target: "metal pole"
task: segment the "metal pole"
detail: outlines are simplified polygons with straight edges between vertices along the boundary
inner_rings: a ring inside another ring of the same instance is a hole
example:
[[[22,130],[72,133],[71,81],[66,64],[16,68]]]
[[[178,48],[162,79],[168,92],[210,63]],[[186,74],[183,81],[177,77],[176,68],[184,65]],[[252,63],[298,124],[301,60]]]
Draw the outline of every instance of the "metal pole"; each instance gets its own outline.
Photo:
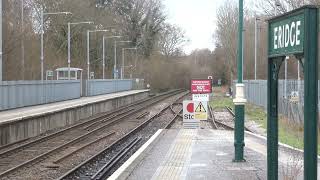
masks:
[[[304,180],[317,180],[317,174],[318,134],[318,16],[318,8],[314,8],[305,10],[305,39],[308,43],[305,43],[304,52],[304,78],[305,82],[304,87],[304,106],[305,104],[304,113]]]
[[[3,81],[2,74],[2,61],[3,57],[2,44],[2,40],[3,42],[2,37],[2,0],[0,2],[0,81]]]
[[[24,0],[21,0],[21,30],[22,34],[21,39],[21,66],[22,66],[21,68],[22,80],[26,79],[25,78],[25,64],[24,66],[25,62],[25,55],[24,40]]]
[[[121,75],[121,79],[125,78],[124,77],[124,53],[125,49],[123,47],[122,52],[122,62]]]
[[[285,84],[284,89],[285,87],[284,94],[285,100],[287,97],[287,63],[288,55],[285,59]]]
[[[117,59],[117,46],[116,48],[117,44],[117,41],[115,41],[114,48],[114,79],[117,79],[116,74]]]
[[[90,32],[88,29],[87,34],[87,80],[91,79],[90,78],[90,48],[89,50],[90,46]]]
[[[70,80],[70,75],[71,61],[71,25],[69,21],[68,24],[68,80]]]
[[[255,55],[254,67],[255,65],[254,74],[255,80],[257,80],[257,29],[258,23],[257,25],[258,18],[255,18],[255,53],[254,51]]]
[[[239,14],[238,43],[238,52],[237,64],[238,82],[236,86],[236,96],[233,102],[235,103],[235,113],[236,117],[235,122],[235,128],[234,135],[235,143],[234,141],[235,151],[234,162],[244,162],[245,160],[243,154],[245,144],[244,143],[244,111],[246,99],[245,101],[244,97],[244,93],[243,74],[243,64],[242,66],[243,60],[243,0],[239,0]]]
[[[103,79],[105,79],[105,36],[103,36],[103,50],[102,54],[103,54],[102,58],[103,62],[102,60],[103,65],[102,63],[103,67]]]
[[[41,34],[40,32],[41,36],[41,58],[40,56],[41,64],[41,79],[42,83],[44,79],[43,79],[44,63],[44,46],[43,48],[44,44],[44,12],[43,12],[44,10],[42,6],[41,11],[41,20],[40,25],[41,23],[41,30],[40,28]]]
[[[299,96],[299,100],[298,103],[300,103],[300,92],[299,94],[300,91],[301,86],[300,88],[301,84],[300,83],[300,63],[301,62],[297,61],[298,62],[297,66],[297,70],[298,74],[297,72],[298,87],[298,91],[299,95],[297,96]]]
[[[136,48],[136,55],[135,62],[134,71],[136,74],[137,69],[137,65],[138,55],[138,50]],[[132,80],[132,77],[131,78]]]

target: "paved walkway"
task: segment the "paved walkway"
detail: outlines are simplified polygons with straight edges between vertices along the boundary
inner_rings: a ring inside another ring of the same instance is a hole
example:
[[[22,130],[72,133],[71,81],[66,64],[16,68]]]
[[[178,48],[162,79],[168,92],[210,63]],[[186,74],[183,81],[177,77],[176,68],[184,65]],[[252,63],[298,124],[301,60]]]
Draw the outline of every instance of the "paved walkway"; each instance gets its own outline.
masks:
[[[66,101],[58,102],[47,104],[33,106],[14,109],[0,112],[0,124],[6,123],[23,119],[27,117],[40,115],[60,111],[64,109],[72,108],[80,106],[84,106],[84,105],[115,98],[126,96],[139,93],[149,91],[147,90],[133,90],[131,91],[127,91],[96,96],[90,97],[83,97],[79,99],[70,100]]]
[[[266,140],[247,134],[245,138],[245,156],[246,162],[242,163],[233,163],[232,160],[234,156],[234,139],[233,141],[234,132],[230,131],[203,129],[196,130],[172,129],[170,130],[163,130],[156,140],[142,154],[137,160],[131,161],[132,165],[127,166],[119,177],[113,175],[110,179],[147,180],[169,180],[173,179],[194,180],[247,180],[266,179],[267,166],[266,145]],[[301,153],[292,152],[282,149],[279,152],[279,179],[303,179],[303,158]]]

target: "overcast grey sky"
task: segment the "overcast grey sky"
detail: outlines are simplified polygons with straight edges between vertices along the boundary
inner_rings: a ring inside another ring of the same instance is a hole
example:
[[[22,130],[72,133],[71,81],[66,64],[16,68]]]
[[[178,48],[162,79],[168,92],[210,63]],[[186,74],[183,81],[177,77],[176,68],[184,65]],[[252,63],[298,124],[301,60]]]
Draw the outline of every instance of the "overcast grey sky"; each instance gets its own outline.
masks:
[[[187,37],[190,39],[190,43],[185,48],[186,53],[190,53],[192,50],[197,49],[204,48],[208,48],[212,50],[214,49],[214,42],[212,36],[215,30],[216,16],[216,11],[219,7],[226,0],[164,0],[164,4],[165,4],[169,20],[169,22],[177,25],[183,28],[186,32]]]

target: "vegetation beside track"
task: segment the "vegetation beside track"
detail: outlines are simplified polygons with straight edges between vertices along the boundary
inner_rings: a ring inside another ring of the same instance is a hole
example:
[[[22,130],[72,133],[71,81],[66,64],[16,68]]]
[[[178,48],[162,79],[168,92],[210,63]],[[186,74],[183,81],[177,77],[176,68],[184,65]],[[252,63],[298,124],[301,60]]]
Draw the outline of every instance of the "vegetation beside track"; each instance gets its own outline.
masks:
[[[286,117],[280,115],[279,120],[279,140],[280,142],[291,146],[299,149],[303,149],[303,125],[298,125],[289,121]],[[267,124],[267,114],[264,109],[258,106],[252,105],[254,104],[247,103],[245,107],[245,115],[246,121],[253,121],[266,131],[265,132],[265,133],[260,135],[266,136]],[[225,93],[223,92],[225,88],[214,88],[214,96],[212,100],[210,101],[210,105],[215,109],[220,109],[225,108],[225,106],[232,107],[230,108],[234,109],[234,105],[231,98],[227,97],[225,97]],[[318,152],[320,155],[320,145],[318,145]],[[318,137],[318,140],[320,140],[320,137]]]

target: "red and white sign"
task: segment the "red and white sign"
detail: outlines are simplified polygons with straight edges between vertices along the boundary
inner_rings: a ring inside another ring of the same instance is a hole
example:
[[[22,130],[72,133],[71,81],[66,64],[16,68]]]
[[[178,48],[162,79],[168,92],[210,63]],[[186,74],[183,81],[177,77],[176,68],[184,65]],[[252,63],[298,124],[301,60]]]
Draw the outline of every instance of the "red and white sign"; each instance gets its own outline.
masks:
[[[198,122],[201,120],[207,120],[208,118],[208,103],[206,102],[185,100],[184,102],[183,100],[183,122]]]
[[[191,80],[191,93],[194,94],[208,94],[212,93],[212,81],[210,79],[207,79],[203,80]]]

